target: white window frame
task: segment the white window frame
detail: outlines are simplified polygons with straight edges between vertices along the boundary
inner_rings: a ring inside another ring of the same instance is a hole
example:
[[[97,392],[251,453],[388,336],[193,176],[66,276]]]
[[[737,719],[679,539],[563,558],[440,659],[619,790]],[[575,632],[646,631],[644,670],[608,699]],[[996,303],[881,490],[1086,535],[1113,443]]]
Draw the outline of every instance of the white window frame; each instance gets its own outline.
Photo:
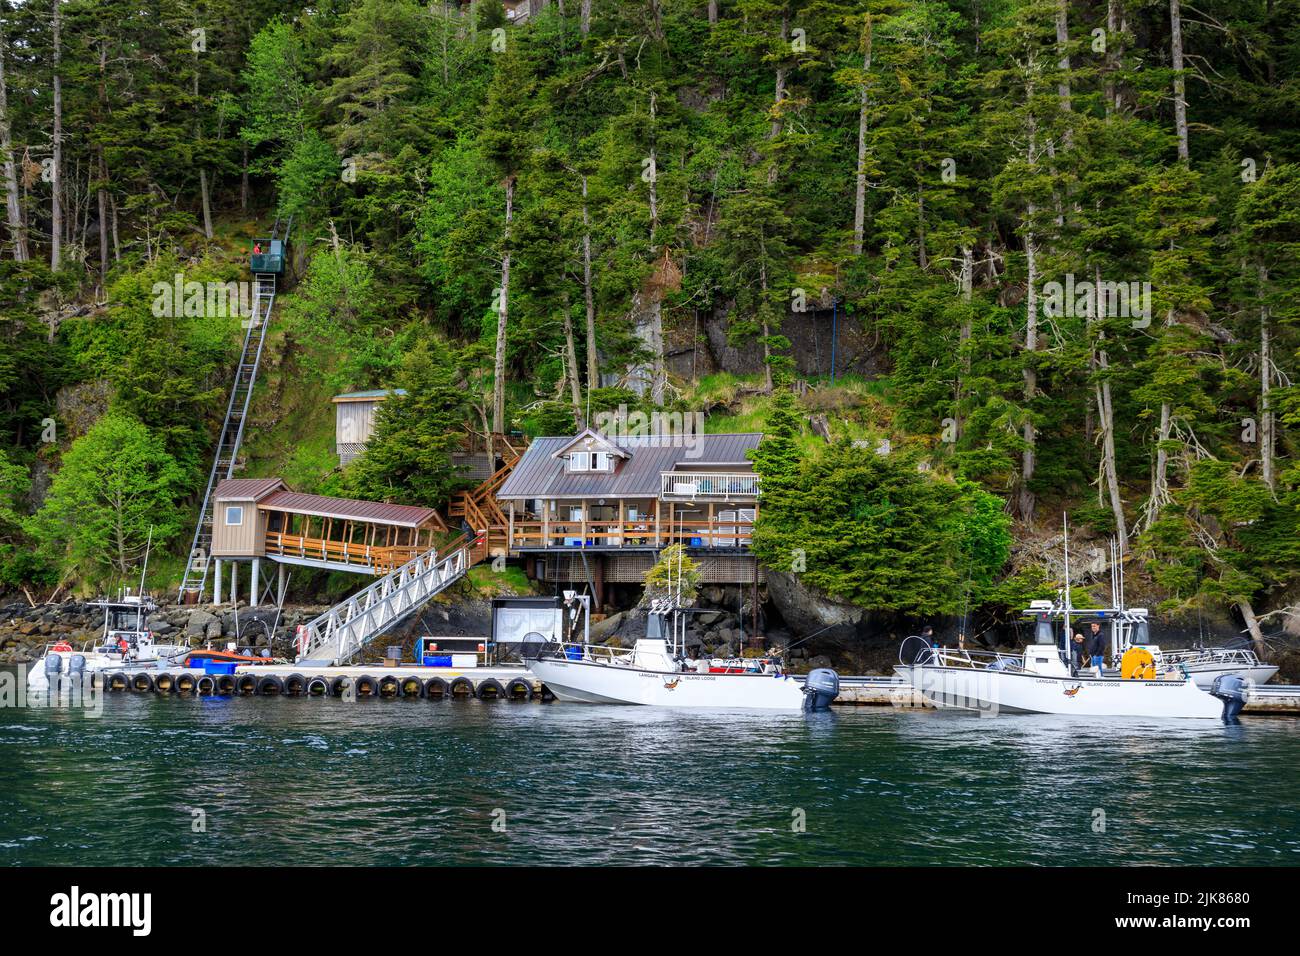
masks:
[[[584,452],[575,452],[568,455],[569,469],[570,472],[586,472],[590,470],[589,465],[590,459],[588,453]]]
[[[224,522],[226,526],[242,526],[243,522],[244,507],[236,505],[226,505],[224,513]],[[239,517],[238,521],[232,521],[231,516],[232,512],[237,512]]]

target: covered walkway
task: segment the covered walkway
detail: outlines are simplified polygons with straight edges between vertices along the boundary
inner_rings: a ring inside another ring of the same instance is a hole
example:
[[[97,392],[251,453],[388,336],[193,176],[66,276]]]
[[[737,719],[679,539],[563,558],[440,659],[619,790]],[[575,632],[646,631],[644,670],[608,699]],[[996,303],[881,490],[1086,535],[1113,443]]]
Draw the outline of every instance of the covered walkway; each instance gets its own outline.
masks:
[[[433,508],[298,493],[288,489],[280,479],[227,479],[216,488],[216,518],[212,557],[227,560],[254,560],[265,557],[276,562],[373,575],[385,575],[431,549],[448,536],[445,523]]]

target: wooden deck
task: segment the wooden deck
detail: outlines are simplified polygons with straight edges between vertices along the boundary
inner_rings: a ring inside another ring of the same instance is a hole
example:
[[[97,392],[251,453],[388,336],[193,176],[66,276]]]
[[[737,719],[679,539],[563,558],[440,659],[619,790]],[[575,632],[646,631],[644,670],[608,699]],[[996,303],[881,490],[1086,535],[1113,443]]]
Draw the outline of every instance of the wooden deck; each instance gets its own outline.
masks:
[[[753,521],[695,519],[657,520],[652,517],[646,520],[610,521],[562,521],[512,520],[508,530],[511,550],[559,549],[564,550],[595,547],[614,548],[661,548],[676,544],[699,548],[727,548],[747,552],[752,537]]]

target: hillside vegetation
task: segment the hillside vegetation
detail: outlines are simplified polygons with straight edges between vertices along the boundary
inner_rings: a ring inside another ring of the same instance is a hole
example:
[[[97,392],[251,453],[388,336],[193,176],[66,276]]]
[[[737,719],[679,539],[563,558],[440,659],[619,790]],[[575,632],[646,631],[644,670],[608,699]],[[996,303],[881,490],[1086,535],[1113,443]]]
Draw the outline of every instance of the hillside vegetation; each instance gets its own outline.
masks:
[[[184,552],[242,333],[239,318],[158,306],[155,283],[245,281],[251,241],[292,216],[291,260],[244,449],[244,474],[280,474],[300,489],[439,505],[458,487],[447,456],[468,434],[570,432],[591,413],[617,408],[708,413],[709,431],[765,429],[774,435],[759,463],[771,492],[755,542],[766,563],[842,600],[889,612],[1010,606],[1053,585],[1040,548],[1066,512],[1091,541],[1120,540],[1132,570],[1169,613],[1227,612],[1256,634],[1286,621],[1300,564],[1300,474],[1294,461],[1300,267],[1300,5],[1294,0],[1103,0],[544,0],[417,3],[413,0],[0,0],[0,582],[9,586],[92,588],[137,567],[148,533],[173,558]],[[387,402],[369,452],[343,472],[333,456],[331,394],[371,387],[404,387],[407,398]],[[837,334],[864,343],[831,375],[802,343],[833,314]]]

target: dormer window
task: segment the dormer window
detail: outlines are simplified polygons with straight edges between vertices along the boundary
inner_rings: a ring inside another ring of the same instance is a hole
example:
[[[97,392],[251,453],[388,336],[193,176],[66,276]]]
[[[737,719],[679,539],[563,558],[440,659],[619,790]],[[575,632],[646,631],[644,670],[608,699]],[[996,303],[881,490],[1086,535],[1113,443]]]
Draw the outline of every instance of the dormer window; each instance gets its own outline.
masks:
[[[584,452],[571,452],[568,456],[568,471],[573,472],[608,472],[612,470],[612,464],[613,456],[606,452]]]

